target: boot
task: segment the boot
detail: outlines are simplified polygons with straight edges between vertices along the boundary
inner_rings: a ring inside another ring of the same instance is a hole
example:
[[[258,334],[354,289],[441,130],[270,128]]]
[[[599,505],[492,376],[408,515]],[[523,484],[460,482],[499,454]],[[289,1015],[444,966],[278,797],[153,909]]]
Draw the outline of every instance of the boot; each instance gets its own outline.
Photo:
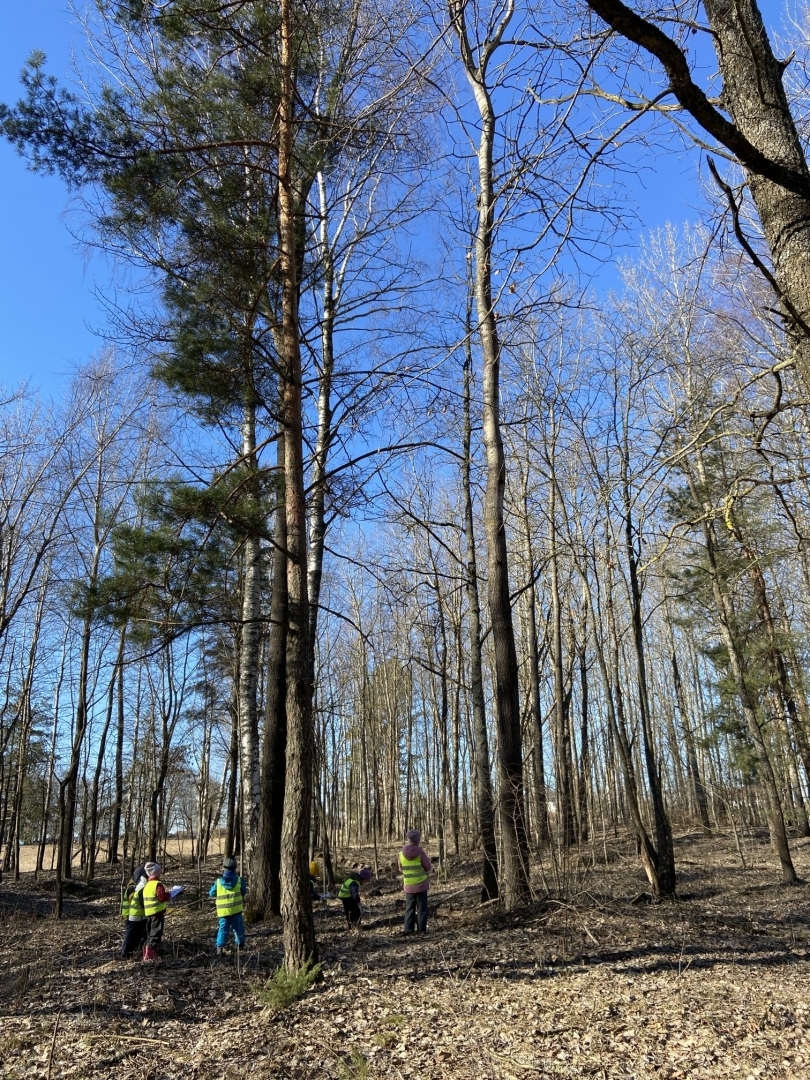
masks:
[[[147,945],[148,946],[144,946],[142,962],[157,962],[158,958],[158,954],[154,949]]]

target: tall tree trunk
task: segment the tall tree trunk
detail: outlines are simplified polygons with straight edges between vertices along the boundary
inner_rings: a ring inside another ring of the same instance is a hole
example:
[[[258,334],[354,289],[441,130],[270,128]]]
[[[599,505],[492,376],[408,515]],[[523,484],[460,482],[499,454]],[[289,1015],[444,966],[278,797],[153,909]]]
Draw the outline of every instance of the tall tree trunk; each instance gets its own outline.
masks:
[[[261,630],[261,589],[262,571],[260,538],[252,529],[244,539],[244,561],[239,670],[238,703],[240,743],[241,802],[243,818],[243,857],[250,865],[258,826],[260,791],[259,754],[258,694]],[[256,448],[256,403],[251,389],[246,389],[247,398],[243,407],[242,430],[242,464],[249,471],[248,489],[254,505],[258,506],[259,496],[257,475],[258,467]]]
[[[500,347],[491,286],[496,197],[493,178],[493,151],[496,128],[495,111],[487,84],[489,60],[503,38],[513,14],[512,0],[486,42],[479,47],[477,64],[466,32],[466,0],[450,0],[450,19],[459,42],[464,70],[479,110],[481,121],[478,150],[478,216],[474,248],[474,291],[483,365],[482,388],[482,425],[487,464],[487,476],[484,515],[484,530],[487,544],[488,602],[494,651],[496,720],[498,731],[498,810],[501,832],[500,890],[504,906],[510,910],[525,900],[529,891],[528,847],[523,808],[523,767],[518,668],[510,595],[506,535],[503,510],[506,480],[506,467],[500,420]]]
[[[111,818],[110,837],[108,852],[108,862],[112,864],[119,862],[118,848],[119,844],[124,786],[123,753],[125,726],[124,687],[124,665],[122,656],[118,671],[117,696],[117,713],[115,763],[115,792]]]
[[[283,489],[284,461],[284,439],[279,437],[277,451],[279,485],[274,534],[273,573],[271,606],[266,663],[266,707],[261,769],[261,797],[257,846],[251,891],[248,895],[248,908],[257,918],[281,914],[281,836],[284,807],[287,729],[286,714],[286,657],[288,612],[287,589],[287,545],[286,510]]]
[[[237,817],[239,762],[239,743],[238,708],[233,701],[231,734],[228,757],[229,766],[226,809],[226,826],[225,855],[232,855],[236,852],[237,836]]]
[[[57,862],[58,876],[69,880],[72,876],[72,859],[77,799],[78,774],[88,717],[89,657],[92,628],[92,617],[87,613],[83,618],[80,651],[80,666],[71,752],[67,771],[60,784],[59,852]]]
[[[115,702],[115,691],[118,673],[123,663],[123,657],[125,637],[125,631],[122,627],[119,638],[119,647],[115,664],[111,673],[107,696],[107,705],[105,720],[99,740],[89,802],[89,829],[88,856],[85,868],[85,881],[88,882],[93,879],[95,872],[99,792],[107,740],[112,720]]]
[[[661,886],[658,871],[658,857],[644,824],[632,749],[628,736],[619,664],[619,643],[612,597],[612,583],[607,581],[606,610],[611,641],[612,661],[612,673],[608,666],[603,647],[596,639],[596,651],[605,689],[605,697],[609,726],[622,768],[625,800],[636,835],[640,858],[655,900],[661,896]],[[590,587],[586,578],[585,588],[594,627],[599,626]]]
[[[464,373],[464,414],[462,480],[467,561],[465,583],[468,605],[470,684],[474,742],[473,762],[475,781],[478,841],[482,857],[481,879],[482,883],[482,902],[498,897],[497,853],[494,826],[494,810],[484,691],[481,642],[479,590],[471,486],[471,401],[472,355],[470,337],[471,293],[468,292],[467,322],[468,330],[465,350]]]
[[[622,455],[625,552],[628,566],[633,637],[636,659],[639,710],[641,721],[643,753],[652,805],[656,839],[656,863],[660,892],[665,895],[674,895],[676,887],[674,848],[670,821],[664,804],[661,777],[655,755],[647,680],[647,665],[644,645],[641,585],[638,574],[639,558],[636,534],[633,522],[628,473],[629,448],[625,442]]]
[[[577,797],[580,842],[586,841],[590,834],[589,800],[591,789],[591,752],[590,748],[588,675],[587,656],[587,607],[582,617],[582,639],[578,648],[580,679],[581,705],[580,722],[580,761]]]
[[[537,600],[535,580],[535,568],[528,500],[528,485],[529,471],[527,463],[523,478],[523,516],[525,551],[528,579],[526,588],[528,673],[530,702],[529,707],[531,724],[534,791],[534,814],[537,842],[542,846],[550,839],[543,739],[544,720],[540,695],[540,662],[537,620]]]
[[[552,461],[549,488],[549,519],[548,534],[551,601],[552,655],[555,717],[555,746],[557,817],[559,828],[559,841],[564,849],[575,843],[576,835],[573,800],[572,757],[569,712],[570,695],[566,693],[563,657],[562,624],[562,610],[559,581],[556,510],[557,500],[557,483]]]
[[[756,709],[745,678],[743,659],[734,633],[735,621],[731,601],[722,583],[717,558],[713,524],[710,518],[711,509],[699,496],[694,480],[690,473],[688,480],[695,505],[703,507],[702,528],[712,590],[722,637],[727,650],[730,670],[748,731],[756,752],[765,793],[770,837],[780,861],[783,880],[786,884],[796,884],[798,880],[791,858],[776,778],[760,727]],[[697,457],[701,481],[705,484],[701,459]]]
[[[285,495],[288,548],[287,576],[289,621],[286,658],[287,744],[281,879],[283,930],[286,971],[295,972],[316,959],[317,949],[311,903],[308,870],[308,849],[314,751],[309,623],[306,565],[306,511],[303,456],[302,379],[298,316],[297,243],[298,212],[293,177],[295,27],[292,0],[280,0],[280,93],[278,109],[278,199],[281,282],[281,335],[282,387],[281,419],[285,450]]]
[[[672,627],[668,620],[670,636],[673,679],[681,728],[687,755],[687,772],[692,788],[695,801],[703,830],[708,834],[711,830],[706,793],[699,766],[695,741],[686,701],[686,697],[678,663]]]

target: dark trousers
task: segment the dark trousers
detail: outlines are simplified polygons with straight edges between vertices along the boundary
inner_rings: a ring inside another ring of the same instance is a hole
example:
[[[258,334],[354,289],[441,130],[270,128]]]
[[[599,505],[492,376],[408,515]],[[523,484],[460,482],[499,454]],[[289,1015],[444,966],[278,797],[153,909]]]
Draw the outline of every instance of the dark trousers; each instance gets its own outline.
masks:
[[[426,933],[428,914],[428,892],[424,892],[406,894],[406,902],[404,926],[404,932],[409,935],[416,929],[421,933]]]
[[[125,925],[125,930],[121,948],[121,957],[124,958],[131,956],[134,952],[142,947],[146,940],[147,924],[145,918],[138,921],[127,921]]]
[[[361,908],[359,899],[350,898],[342,898],[342,902],[346,918],[349,925],[353,927],[359,927],[361,920]]]
[[[147,918],[146,945],[154,950],[158,951],[163,937],[165,914],[165,910],[158,913]]]

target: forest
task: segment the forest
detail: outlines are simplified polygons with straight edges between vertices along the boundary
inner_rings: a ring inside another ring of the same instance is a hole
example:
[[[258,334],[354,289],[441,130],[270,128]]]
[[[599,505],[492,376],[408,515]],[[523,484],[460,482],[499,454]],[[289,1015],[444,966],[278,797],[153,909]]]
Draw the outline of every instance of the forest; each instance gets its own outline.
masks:
[[[103,341],[56,398],[20,381],[1,390],[0,426],[0,890],[3,1023],[38,1060],[3,1068],[8,1077],[137,1075],[136,1057],[177,1034],[139,1035],[129,1012],[171,1027],[191,1009],[250,1040],[277,1038],[278,1052],[254,1076],[733,1076],[800,1076],[810,1060],[804,1014],[810,917],[802,875],[810,875],[810,190],[810,21],[800,8],[780,27],[751,0],[633,4],[612,0],[411,0],[96,0],[81,11],[86,47],[70,83],[54,76],[38,50],[24,62],[19,101],[0,104],[0,134],[36,173],[60,179],[78,237],[116,267]],[[124,1008],[112,943],[121,883],[147,859],[190,887],[147,1004]],[[236,968],[242,1005],[203,1007],[199,979],[222,980],[210,963],[203,886],[231,853],[245,879],[249,951]],[[392,953],[387,940],[401,924],[396,856],[408,829],[419,829],[434,861],[429,952]],[[695,219],[638,229],[639,185],[687,162],[699,178]],[[374,870],[363,930],[355,940],[311,897],[310,860],[333,896],[352,862]],[[691,1060],[653,1044],[643,985],[663,971],[681,1010],[666,1039],[704,1002]],[[442,1027],[418,1070],[404,1047],[422,964]],[[60,1029],[115,1010],[120,1055],[101,1058],[104,1026],[82,1028],[86,1056],[60,1057]],[[322,981],[285,1012],[267,1004],[268,987],[299,979],[316,963]],[[149,1077],[201,1075],[217,1061],[211,1048],[150,1067]],[[518,1046],[476,1061],[470,1032],[491,1051],[502,1016],[513,1016]],[[493,996],[488,1028],[461,1017],[484,979]],[[381,997],[376,1017],[351,1028],[352,994]],[[737,956],[749,979],[732,1020]],[[600,1050],[585,1047],[601,1000]],[[404,981],[398,997],[362,972]]]

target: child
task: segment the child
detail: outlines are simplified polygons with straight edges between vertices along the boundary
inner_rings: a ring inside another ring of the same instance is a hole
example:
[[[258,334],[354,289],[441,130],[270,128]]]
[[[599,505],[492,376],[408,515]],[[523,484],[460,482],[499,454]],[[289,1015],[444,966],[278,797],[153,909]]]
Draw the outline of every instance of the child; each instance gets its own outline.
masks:
[[[158,960],[164,927],[165,913],[170,899],[169,891],[161,880],[162,866],[154,862],[147,862],[143,868],[148,879],[143,888],[142,893],[146,923],[146,941],[143,952],[143,962],[154,962]]]
[[[124,889],[122,899],[121,914],[123,918],[127,920],[120,954],[122,959],[127,959],[143,946],[146,936],[147,921],[144,908],[143,891],[147,878],[144,867],[139,865],[133,871],[132,875]]]
[[[310,893],[312,901],[320,901],[322,897],[319,888],[320,866],[317,861],[313,860],[309,864]]]
[[[372,876],[371,868],[364,867],[358,870],[354,869],[349,871],[339,891],[338,896],[342,901],[347,923],[350,928],[359,930],[362,915],[360,903],[360,885],[370,880]]]
[[[243,913],[243,898],[248,891],[244,881],[236,872],[236,860],[232,857],[226,857],[223,862],[223,872],[210,889],[209,896],[216,898],[216,907],[218,919],[218,931],[216,941],[217,955],[222,956],[232,933],[239,947],[245,947],[245,935]]]

